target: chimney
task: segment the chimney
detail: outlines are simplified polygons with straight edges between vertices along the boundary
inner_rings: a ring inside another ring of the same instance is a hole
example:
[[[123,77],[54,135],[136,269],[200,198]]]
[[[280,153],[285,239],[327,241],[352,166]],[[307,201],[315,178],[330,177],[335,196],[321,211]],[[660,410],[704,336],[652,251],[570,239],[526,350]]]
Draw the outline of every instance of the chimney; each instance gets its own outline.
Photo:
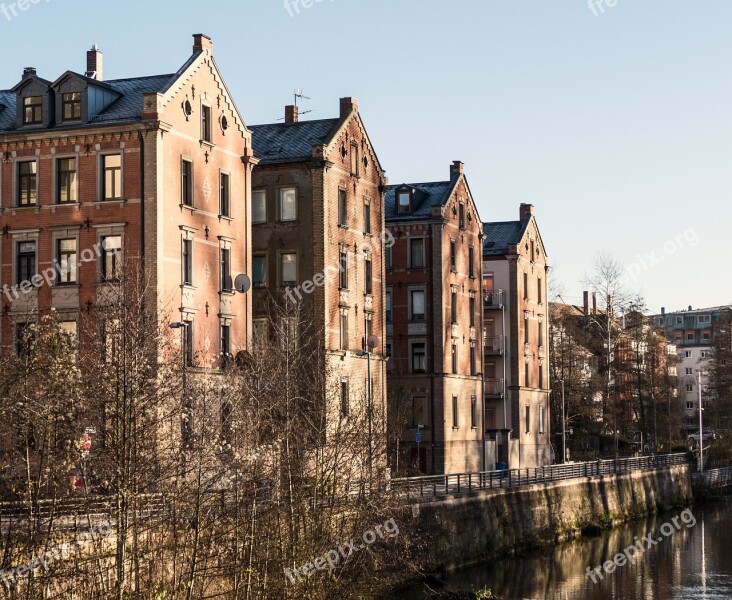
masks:
[[[688,307],[688,311],[692,311],[693,309],[692,310],[692,305],[689,305]]]
[[[101,81],[103,80],[103,53],[98,49],[97,45],[93,45],[91,50],[87,51],[87,60],[86,75],[87,77]]]
[[[583,295],[583,300],[584,314],[586,317],[589,313],[589,292],[584,290]]]
[[[596,292],[592,292],[592,314],[595,315],[597,314],[597,301]]]
[[[450,167],[450,177],[458,176],[464,173],[464,166],[463,162],[459,161],[453,161]]]
[[[27,67],[23,69],[23,77],[28,76],[26,75],[31,75],[36,76],[37,72],[35,67]]]
[[[358,102],[356,98],[350,97],[345,97],[340,99],[340,118],[343,118],[347,116],[353,111],[358,111]]]
[[[298,118],[299,110],[296,105],[286,105],[285,108],[285,124],[293,124],[298,122]]]
[[[520,206],[520,220],[522,220],[526,217],[530,216],[534,214],[534,207],[532,204],[528,204],[522,203]]]
[[[204,34],[201,33],[193,35],[194,39],[193,51],[194,53],[207,50],[211,53],[213,53],[213,44],[211,38]]]
[[[661,307],[661,315],[664,316],[665,316],[665,307]]]

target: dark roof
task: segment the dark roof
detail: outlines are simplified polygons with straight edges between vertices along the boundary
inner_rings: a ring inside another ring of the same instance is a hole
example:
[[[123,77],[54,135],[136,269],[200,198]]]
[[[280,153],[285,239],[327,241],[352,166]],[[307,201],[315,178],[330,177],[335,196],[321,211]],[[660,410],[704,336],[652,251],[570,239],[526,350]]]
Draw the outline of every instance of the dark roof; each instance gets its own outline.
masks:
[[[326,142],[341,119],[329,119],[306,121],[290,124],[280,123],[249,126],[252,133],[252,144],[255,157],[260,158],[260,164],[271,164],[306,160],[312,157],[312,146],[326,143]]]
[[[387,187],[385,202],[385,220],[392,222],[430,219],[432,215],[432,208],[436,206],[443,206],[447,201],[457,180],[454,178],[449,181],[392,185]],[[396,190],[405,186],[416,189],[414,207],[411,213],[398,213],[396,203]]]
[[[143,110],[143,95],[147,93],[162,93],[168,86],[174,74],[152,76],[104,81],[89,80],[91,83],[112,89],[122,95],[103,111],[93,118],[92,123],[101,122],[107,123],[140,120]],[[12,90],[0,90],[0,131],[9,131],[15,129],[16,95]],[[78,76],[86,79],[82,74]],[[78,123],[73,127],[79,127]]]
[[[483,255],[502,255],[508,253],[510,245],[517,244],[521,241],[531,217],[528,216],[519,221],[514,221],[483,223],[483,229],[485,236],[483,251]]]

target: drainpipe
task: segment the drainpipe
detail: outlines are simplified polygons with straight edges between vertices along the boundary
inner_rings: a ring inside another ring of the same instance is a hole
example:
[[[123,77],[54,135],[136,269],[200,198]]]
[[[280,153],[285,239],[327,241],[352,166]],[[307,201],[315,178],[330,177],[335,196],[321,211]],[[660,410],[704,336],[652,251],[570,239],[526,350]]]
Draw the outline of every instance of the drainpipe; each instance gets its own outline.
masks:
[[[143,272],[145,267],[145,192],[145,156],[144,137],[141,131],[138,131],[138,142],[140,147],[139,151],[140,159],[140,214],[141,218],[140,231],[140,238],[141,250],[142,266]]]

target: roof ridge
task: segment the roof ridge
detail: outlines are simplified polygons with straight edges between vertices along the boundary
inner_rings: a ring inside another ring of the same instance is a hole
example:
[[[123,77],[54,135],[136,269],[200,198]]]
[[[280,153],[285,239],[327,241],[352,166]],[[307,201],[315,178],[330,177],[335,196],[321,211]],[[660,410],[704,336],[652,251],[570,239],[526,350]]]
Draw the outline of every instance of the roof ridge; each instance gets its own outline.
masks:
[[[298,121],[294,123],[277,122],[271,123],[264,123],[253,125],[248,125],[248,129],[249,128],[272,126],[279,126],[288,125],[286,126],[301,125],[311,123],[319,123],[331,121],[338,121],[339,119],[334,117],[334,118],[313,119],[309,120],[302,121]]]

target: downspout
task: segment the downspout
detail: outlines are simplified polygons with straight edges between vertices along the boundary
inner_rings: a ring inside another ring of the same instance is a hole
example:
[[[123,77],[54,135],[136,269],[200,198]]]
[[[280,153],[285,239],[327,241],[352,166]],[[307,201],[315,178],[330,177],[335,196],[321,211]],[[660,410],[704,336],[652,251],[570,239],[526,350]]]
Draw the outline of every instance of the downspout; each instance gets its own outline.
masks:
[[[140,232],[141,258],[143,273],[145,268],[145,185],[145,156],[144,137],[141,131],[138,131],[138,142],[140,147],[139,151],[140,159],[140,217],[141,215]]]
[[[431,325],[432,331],[432,336],[427,336],[432,338],[433,344],[431,358],[433,364],[432,368],[431,383],[430,406],[430,420],[432,428],[431,437],[431,449],[432,475],[436,475],[435,465],[436,449],[435,451],[436,441],[435,402],[435,380],[436,372],[435,368],[434,335],[434,302],[430,301],[430,320],[428,321]],[[430,253],[430,268],[433,269],[433,244],[432,225],[429,229]],[[428,285],[430,292],[430,297],[433,298],[434,289],[433,278],[430,276]]]

